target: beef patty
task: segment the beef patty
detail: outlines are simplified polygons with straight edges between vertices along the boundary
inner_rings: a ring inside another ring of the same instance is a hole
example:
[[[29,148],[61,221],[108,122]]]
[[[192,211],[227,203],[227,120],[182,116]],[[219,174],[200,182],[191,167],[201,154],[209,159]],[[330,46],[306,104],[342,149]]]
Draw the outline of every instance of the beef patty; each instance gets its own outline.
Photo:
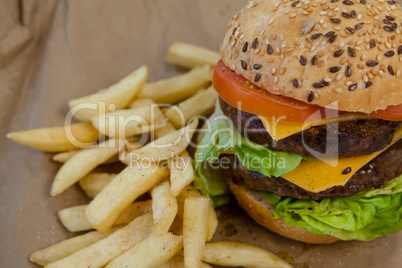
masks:
[[[242,111],[228,104],[220,98],[220,106],[223,112],[235,125],[240,133],[252,141],[274,150],[291,152],[305,156],[312,156],[311,151],[329,156],[348,157],[363,155],[368,155],[380,150],[390,143],[397,128],[401,122],[395,122],[378,119],[360,120],[355,120],[347,121],[320,126],[316,126],[278,141],[273,140],[264,127],[262,122],[258,116]],[[333,139],[327,138],[328,137],[333,137]]]
[[[247,170],[241,164],[237,157],[233,155],[222,155],[221,158],[225,157],[229,159],[230,164],[229,168],[225,168],[226,176],[234,182],[254,191],[271,192],[281,196],[290,196],[299,199],[309,199],[318,200],[326,197],[343,196],[350,196],[373,187],[378,187],[397,177],[402,174],[402,139],[384,152],[367,164],[354,174],[348,182],[343,186],[336,186],[324,191],[316,193],[309,192],[282,178],[272,177],[268,177],[257,172]]]

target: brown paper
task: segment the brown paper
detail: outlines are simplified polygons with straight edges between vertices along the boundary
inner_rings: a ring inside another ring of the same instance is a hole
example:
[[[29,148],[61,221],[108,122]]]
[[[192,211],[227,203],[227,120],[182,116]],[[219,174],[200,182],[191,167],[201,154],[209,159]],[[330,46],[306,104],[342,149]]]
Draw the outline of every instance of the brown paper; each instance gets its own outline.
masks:
[[[70,99],[85,95],[110,85],[143,64],[147,64],[150,70],[149,81],[172,76],[180,71],[175,67],[164,63],[164,56],[170,43],[177,40],[197,44],[217,51],[229,19],[247,2],[239,0],[117,0],[79,1],[23,0],[19,1],[1,0],[0,49],[0,120],[1,124],[0,135],[0,238],[0,267],[38,267],[28,261],[29,255],[35,251],[72,236],[59,222],[56,212],[60,209],[89,202],[77,185],[53,199],[49,194],[51,183],[60,165],[51,160],[52,155],[21,146],[5,138],[6,132],[49,126],[63,125],[65,116],[68,111],[67,103]],[[333,245],[309,245],[285,239],[262,228],[252,221],[234,202],[231,206],[218,210],[220,224],[214,240],[246,242],[292,258],[295,267],[399,267],[402,260],[402,232],[377,239],[371,242],[340,242]]]

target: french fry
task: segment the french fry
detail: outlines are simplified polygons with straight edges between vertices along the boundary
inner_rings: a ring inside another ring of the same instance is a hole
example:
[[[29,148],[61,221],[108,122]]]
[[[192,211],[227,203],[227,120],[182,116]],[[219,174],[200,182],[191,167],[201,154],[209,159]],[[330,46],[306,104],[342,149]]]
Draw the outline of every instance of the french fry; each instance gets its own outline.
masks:
[[[204,197],[200,197],[198,198],[189,198],[185,200],[184,208],[183,231],[184,260],[185,267],[190,268],[194,268],[201,267],[201,260],[206,239],[207,235],[208,216],[210,204],[208,199]]]
[[[177,217],[181,219],[182,221],[184,218],[184,203],[186,199],[203,197],[203,196],[194,186],[190,185],[189,185],[177,196],[178,210]],[[213,207],[209,206],[208,218],[207,235],[206,241],[210,241],[212,238],[216,230],[218,225],[218,221],[216,213]]]
[[[80,180],[79,183],[81,187],[88,197],[93,199],[99,192],[117,176],[117,174],[109,173],[90,173]]]
[[[152,106],[147,106],[145,107],[130,109],[120,110],[106,114],[99,115],[92,118],[92,123],[97,130],[101,133],[109,137],[120,138],[125,138],[130,137],[151,131],[152,130],[163,127],[164,125],[164,121],[158,122],[156,118],[152,118]]]
[[[249,245],[241,243],[231,242],[217,242],[206,244],[203,253],[203,261],[214,265],[225,266],[240,266],[254,268],[291,268],[292,266],[281,259],[275,255],[269,252],[259,248]]]
[[[184,268],[184,256],[179,253],[174,256],[169,260],[158,267],[159,268]],[[211,266],[205,263],[201,263],[201,268],[210,268]]]
[[[199,91],[198,93],[191,97],[181,102],[176,106],[174,106],[168,109],[165,114],[177,129],[186,124],[190,119],[196,116],[205,116],[209,115],[213,112],[215,105],[215,101],[218,96],[214,88],[212,86],[207,89]]]
[[[76,232],[89,230],[93,229],[86,217],[85,210],[88,205],[81,205],[67,208],[59,211],[58,213],[60,220],[67,230],[71,232]],[[123,212],[114,223],[115,226],[129,223],[136,218],[142,215],[152,212],[152,199],[147,201],[142,201],[136,202],[130,205]]]
[[[208,49],[190,44],[181,42],[173,42],[169,48],[165,58],[166,62],[177,65],[187,68],[193,68],[204,64],[208,64],[214,67],[220,59],[220,55],[216,52]]]
[[[137,156],[141,159],[148,159],[153,162],[157,162],[162,159],[166,159],[171,158],[176,155],[184,151],[191,141],[193,135],[198,124],[198,118],[193,119],[186,127],[169,134],[154,141],[150,143],[136,151]]]
[[[50,194],[51,196],[55,196],[61,193],[89,173],[89,172],[115,155],[119,153],[119,149],[117,144],[116,146],[117,140],[109,140],[101,144],[100,143],[98,147],[81,151],[77,153],[62,166],[56,175],[55,179],[53,182]]]
[[[154,100],[155,102],[160,103],[171,104],[176,103],[191,96],[192,95],[201,88],[207,86],[210,82],[210,75],[211,67],[208,65],[204,65],[193,69],[185,74],[174,77],[156,82],[146,84],[143,88],[139,94],[139,98],[149,98]]]
[[[131,108],[138,108],[146,106],[150,106],[154,108],[155,120],[155,125],[160,125],[163,126],[154,130],[155,135],[156,139],[164,136],[175,131],[176,131],[175,127],[169,122],[155,102],[151,99],[145,98],[143,99],[137,99],[133,101],[130,105]]]
[[[138,69],[124,78],[122,80],[106,89],[98,91],[97,93],[70,101],[69,106],[75,118],[82,121],[90,121],[95,116],[109,112],[113,110],[119,110],[125,108],[140,91],[144,85],[148,74],[148,70],[146,66],[143,66]]]
[[[184,188],[190,184],[194,179],[194,172],[193,167],[191,162],[191,158],[187,152],[188,151],[183,151],[182,153],[175,157],[171,159],[170,166],[170,180],[171,186],[170,190],[173,196],[177,197],[181,193]]]
[[[168,232],[177,214],[178,207],[176,198],[171,194],[169,182],[166,181],[154,187],[151,192],[152,200],[152,207],[154,224],[153,227],[153,232],[159,235],[162,235]]]
[[[90,267],[93,268],[102,267],[110,261],[146,238],[151,233],[152,221],[152,217],[150,214],[146,214],[137,218],[124,227],[116,231],[107,237],[91,245],[76,252],[69,256],[47,265],[46,268],[63,268],[67,267],[82,268],[86,268]]]
[[[79,151],[77,150],[73,150],[75,151],[70,151],[58,153],[59,154],[54,155],[52,159],[57,162],[64,163],[66,162]]]
[[[39,150],[47,152],[62,152],[84,147],[87,147],[99,139],[99,132],[89,123],[78,123],[67,126],[61,127],[43,128],[24,131],[12,132],[7,134],[7,138],[14,140],[14,141],[23,145],[32,147]]]
[[[167,261],[182,249],[182,237],[167,233],[163,235],[159,235],[152,233],[148,237],[139,243],[110,262],[106,267],[107,268],[129,267],[144,268],[153,267],[157,267]]]
[[[86,216],[91,225],[96,229],[102,232],[108,231],[123,211],[138,197],[146,192],[163,179],[169,175],[169,171],[161,167],[149,163],[147,166],[136,165],[126,168],[116,177],[92,200],[86,209]]]
[[[209,208],[208,217],[207,234],[206,241],[211,241],[215,233],[218,226],[218,221],[215,209],[211,206]]]
[[[113,231],[106,233],[101,233],[97,231],[93,231],[88,233],[65,240],[48,247],[44,249],[37,251],[30,256],[31,261],[43,266],[61,259],[66,257],[72,254],[77,251],[89,246],[94,243],[109,236]]]

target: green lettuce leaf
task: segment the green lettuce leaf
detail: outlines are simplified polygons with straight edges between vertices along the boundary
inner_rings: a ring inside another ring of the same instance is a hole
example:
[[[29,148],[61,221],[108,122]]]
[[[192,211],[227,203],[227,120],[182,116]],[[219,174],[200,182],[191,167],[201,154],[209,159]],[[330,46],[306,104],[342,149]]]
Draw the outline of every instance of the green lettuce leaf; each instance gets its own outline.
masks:
[[[268,149],[241,136],[241,135],[234,126],[231,120],[225,116],[217,104],[215,111],[207,123],[206,132],[199,143],[195,155],[195,184],[198,189],[211,198],[211,204],[216,205],[212,198],[216,197],[228,201],[226,197],[229,192],[225,177],[221,170],[216,168],[210,169],[204,162],[213,163],[217,161],[220,154],[227,151],[235,150],[238,158],[243,166],[248,170],[255,171],[267,176],[273,176],[278,177],[295,169],[300,163],[302,159],[309,159],[296,154],[271,150]],[[220,201],[219,204],[224,203]]]
[[[331,235],[339,238],[343,240],[357,240],[368,241],[384,235],[394,233],[402,229],[402,175],[401,175],[379,188],[373,188],[349,197],[341,197],[325,198],[319,201],[307,200],[301,200],[290,197],[279,197],[272,193],[263,192],[262,195],[267,202],[276,206],[273,216],[276,218],[283,217],[288,225],[296,225],[316,234]]]

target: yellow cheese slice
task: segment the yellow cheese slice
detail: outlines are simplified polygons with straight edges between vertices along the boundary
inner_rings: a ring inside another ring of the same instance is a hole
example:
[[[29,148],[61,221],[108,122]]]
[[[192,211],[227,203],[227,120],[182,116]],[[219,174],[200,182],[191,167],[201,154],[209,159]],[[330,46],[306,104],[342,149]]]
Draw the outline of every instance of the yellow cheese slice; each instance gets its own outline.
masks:
[[[259,116],[259,117],[267,131],[274,140],[280,140],[300,132],[308,129],[314,126],[327,125],[325,124],[335,123],[343,121],[355,120],[362,119],[366,119],[371,118],[367,115],[358,113],[346,113],[338,116],[331,117],[322,119],[318,119],[304,123],[296,124],[298,123],[288,123],[281,120],[274,120],[270,118]]]
[[[333,159],[325,159],[326,163],[325,163],[318,159],[314,159],[310,161],[303,160],[299,166],[294,170],[282,176],[281,177],[294,184],[308,191],[316,193],[326,190],[334,186],[344,186],[350,178],[361,168],[384,151],[394,144],[402,138],[402,126],[397,129],[397,130],[391,143],[384,150],[368,155],[349,158]],[[346,168],[351,168],[351,172],[347,174],[341,174]],[[336,166],[333,165],[337,162]]]

